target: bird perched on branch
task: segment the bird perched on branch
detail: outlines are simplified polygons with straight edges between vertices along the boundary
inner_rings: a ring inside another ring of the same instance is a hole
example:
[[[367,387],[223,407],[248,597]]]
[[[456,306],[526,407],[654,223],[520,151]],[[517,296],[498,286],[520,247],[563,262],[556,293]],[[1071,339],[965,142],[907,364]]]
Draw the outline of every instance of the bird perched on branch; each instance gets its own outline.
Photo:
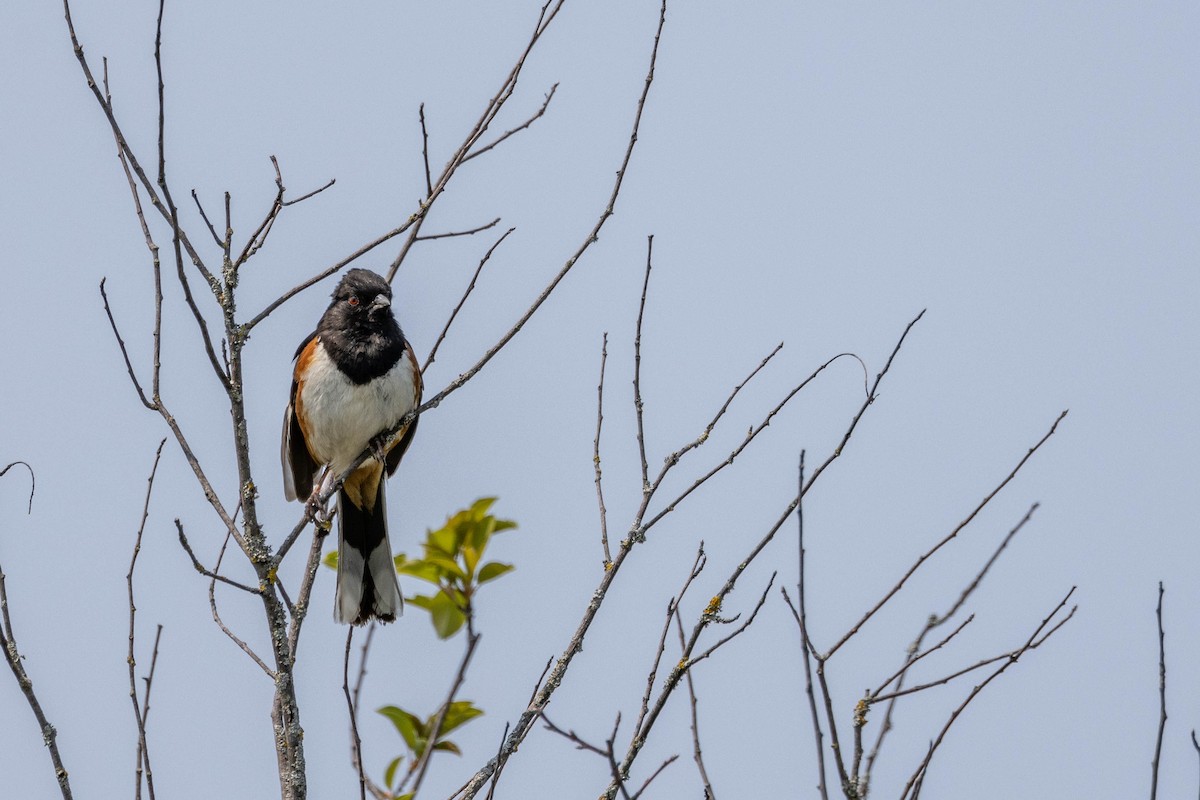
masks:
[[[391,308],[392,289],[380,275],[365,269],[351,269],[340,281],[315,331],[297,349],[290,399],[285,415],[282,447],[285,493],[288,500],[303,499],[315,504],[318,494],[349,469],[367,448],[373,453],[347,477],[337,496],[339,538],[335,619],[360,626],[371,619],[392,622],[403,606],[387,532],[384,472],[391,476],[409,445],[418,423],[414,417],[387,443],[387,433],[421,402],[422,382],[414,351],[404,336]],[[326,468],[319,485],[313,483],[320,467]]]

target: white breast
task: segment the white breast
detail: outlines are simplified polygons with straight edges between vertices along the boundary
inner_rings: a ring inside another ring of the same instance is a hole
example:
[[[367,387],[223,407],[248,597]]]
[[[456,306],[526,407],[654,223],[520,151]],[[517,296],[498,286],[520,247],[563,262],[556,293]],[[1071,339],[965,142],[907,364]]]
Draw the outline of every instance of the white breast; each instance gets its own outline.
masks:
[[[392,427],[407,413],[416,407],[416,394],[412,362],[404,354],[385,375],[360,385],[354,383],[336,367],[319,340],[300,393],[300,400],[308,426],[307,441],[310,450],[320,462],[329,465],[335,474],[347,469],[375,436]]]

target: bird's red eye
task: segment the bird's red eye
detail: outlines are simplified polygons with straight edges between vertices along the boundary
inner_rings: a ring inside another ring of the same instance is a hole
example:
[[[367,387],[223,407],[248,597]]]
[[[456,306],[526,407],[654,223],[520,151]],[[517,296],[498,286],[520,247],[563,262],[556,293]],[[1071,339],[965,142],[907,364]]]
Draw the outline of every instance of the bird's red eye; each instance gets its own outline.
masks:
[[[351,295],[347,301],[351,307],[358,306],[360,301],[357,296]]]

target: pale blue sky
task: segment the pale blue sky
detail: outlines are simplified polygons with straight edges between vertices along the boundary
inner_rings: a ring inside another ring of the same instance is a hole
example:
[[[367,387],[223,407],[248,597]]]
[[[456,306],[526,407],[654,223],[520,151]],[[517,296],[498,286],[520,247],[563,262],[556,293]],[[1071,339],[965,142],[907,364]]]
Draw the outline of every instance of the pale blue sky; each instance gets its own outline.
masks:
[[[500,495],[497,512],[522,524],[495,547],[519,568],[482,596],[482,644],[464,694],[489,712],[457,736],[467,757],[434,762],[428,796],[444,797],[493,752],[504,723],[519,714],[546,659],[564,647],[601,569],[591,462],[600,335],[610,333],[604,460],[611,531],[623,530],[639,497],[630,392],[633,326],[647,234],[655,234],[655,263],[643,343],[647,441],[652,462],[696,435],[734,384],[781,339],[785,350],[729,412],[728,428],[679,471],[679,488],[724,454],[791,386],[832,354],[854,350],[877,372],[907,321],[928,307],[846,452],[807,498],[813,636],[827,646],[893,583],[912,558],[955,525],[1068,407],[1060,432],[982,516],[830,667],[844,728],[857,694],[892,671],[927,613],[943,608],[1032,501],[1043,505],[977,594],[973,627],[925,673],[930,678],[1019,644],[1068,588],[1077,584],[1077,618],[975,700],[934,759],[927,797],[1145,797],[1157,715],[1156,584],[1166,581],[1170,711],[1162,796],[1194,795],[1197,763],[1186,732],[1200,724],[1200,595],[1197,527],[1200,255],[1200,12],[1191,2],[1015,3],[677,3],[670,8],[655,83],[617,216],[544,309],[473,384],[426,417],[391,492],[393,546],[411,552],[423,529],[481,495]],[[160,421],[137,404],[95,290],[102,275],[141,370],[147,370],[152,303],[149,264],[108,130],[74,60],[58,4],[19,0],[0,9],[0,222],[4,271],[0,463],[24,458],[38,471],[33,515],[24,516],[25,478],[0,479],[0,548],[20,643],[80,797],[129,797],[136,735],[126,693],[124,576]],[[272,153],[297,194],[337,177],[334,189],[287,212],[242,281],[247,312],[408,217],[423,190],[416,108],[425,101],[435,168],[442,165],[520,51],[538,4],[367,2],[347,5],[168,3],[165,31],[169,168],[181,207],[193,186],[214,210],[224,189],[234,193],[235,230],[248,234],[273,197]],[[499,129],[522,120],[559,81],[551,111],[532,130],[464,168],[427,223],[429,233],[501,221],[518,229],[497,253],[426,381],[440,389],[506,329],[579,242],[605,204],[645,72],[657,3],[568,3],[530,63]],[[168,443],[138,575],[140,646],[165,624],[150,727],[157,787],[164,798],[269,797],[278,791],[268,719],[271,686],[210,622],[206,589],[173,538],[177,515],[210,562],[219,532],[175,445]],[[635,711],[665,605],[704,538],[711,559],[692,600],[707,599],[790,499],[798,450],[825,457],[861,397],[861,372],[846,360],[798,397],[745,456],[636,551],[550,711],[555,722],[602,740],[618,710]],[[696,672],[709,770],[720,797],[806,796],[814,781],[795,624],[774,594],[753,629]],[[283,502],[276,444],[294,345],[316,324],[331,283],[306,293],[258,327],[248,352],[248,407],[267,530],[278,541],[300,512]],[[340,684],[344,629],[331,622],[332,574],[322,573],[298,674],[313,798],[355,796]],[[134,146],[150,161],[154,141],[153,2],[76,3],[76,27],[94,67],[107,55],[116,106]],[[438,643],[416,609],[379,634],[364,704],[434,709],[461,645]],[[175,289],[169,290],[163,392],[207,463],[228,457],[227,418]],[[397,279],[397,309],[419,352],[426,352],[491,238],[489,234],[417,247]],[[603,762],[538,729],[507,769],[498,797],[595,797],[607,778]],[[54,780],[32,717],[11,680],[0,679],[0,772],[12,797],[52,797]],[[878,768],[875,797],[894,797],[944,717],[974,684],[965,679],[909,705]],[[634,776],[637,785],[666,754],[682,754],[647,797],[698,797],[682,698],[676,698]],[[731,605],[747,609],[773,569],[794,586],[795,547],[790,528],[748,573]],[[366,713],[367,764],[377,776],[401,744],[387,723]],[[256,643],[264,637],[258,607],[225,595],[225,619]],[[358,265],[384,269],[399,245],[383,247]]]

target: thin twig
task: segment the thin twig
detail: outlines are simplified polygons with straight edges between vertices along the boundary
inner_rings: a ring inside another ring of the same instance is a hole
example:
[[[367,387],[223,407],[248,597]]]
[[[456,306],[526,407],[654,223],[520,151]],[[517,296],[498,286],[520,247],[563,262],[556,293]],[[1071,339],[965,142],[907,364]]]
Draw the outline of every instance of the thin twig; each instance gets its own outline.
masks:
[[[543,103],[539,110],[520,125],[507,131],[491,143],[471,152],[462,158],[462,164],[491,150],[501,143],[517,133],[530,127],[533,123],[544,115],[559,85],[555,83],[546,95]]]
[[[135,778],[135,799],[140,800],[143,777],[151,800],[154,800],[153,778],[145,731],[146,719],[145,710],[139,702],[136,682],[135,633],[136,608],[135,603],[133,577],[148,516],[154,481],[166,438],[162,438],[157,449],[147,483],[140,524],[137,530],[129,568],[126,578],[129,608],[128,647],[127,660],[130,694],[138,732],[137,738]],[[156,635],[154,654],[156,659],[158,639]],[[161,624],[158,631],[161,635]],[[147,683],[147,696],[149,691]]]
[[[142,704],[142,732],[147,723],[150,706],[149,702],[153,679],[156,667],[160,641],[163,628],[163,624],[157,624],[156,634],[152,650],[150,668],[147,675],[144,679],[144,692]],[[141,756],[145,755],[145,774],[149,800],[155,800],[152,772],[149,760],[149,755],[145,745],[139,742],[139,762],[138,771],[140,777],[141,769]],[[140,798],[140,778],[136,797]]]
[[[231,631],[224,623],[220,616],[215,599],[215,586],[219,576],[219,570],[230,538],[227,534],[221,548],[213,571],[208,574],[210,581],[208,593],[209,594],[210,608],[214,621],[226,636],[232,641],[256,663],[272,681],[276,680],[277,674],[251,649],[247,643]],[[175,522],[181,541],[185,541],[181,521],[177,518]]]
[[[878,389],[883,379],[887,375],[896,356],[898,354],[912,329],[924,317],[924,308],[914,319],[909,322],[894,348],[883,368],[876,376],[874,383],[867,392],[864,402],[852,420],[839,444],[823,463],[819,465],[809,478],[804,490],[806,492],[832,463],[840,457],[866,411],[878,396]]]
[[[509,235],[514,232],[516,228],[510,228],[496,240],[483,256],[462,296],[448,318],[441,332],[437,338],[421,370],[423,374],[434,361],[437,351],[462,307],[473,290],[482,271],[494,252]]]
[[[470,229],[459,231],[454,231],[437,234],[431,234],[416,237],[415,241],[429,241],[447,238],[453,238],[473,235],[480,232],[493,228],[502,220],[499,216],[490,222]]]
[[[418,762],[410,768],[410,776],[415,770],[416,776],[412,786],[412,795],[417,795],[424,779],[447,714],[464,681],[470,664],[481,635],[475,631],[473,626],[472,611],[467,608],[467,642],[463,656],[446,698],[432,724],[427,740],[427,745]],[[402,783],[399,791],[403,791],[407,780]]]
[[[224,247],[224,241],[218,234],[213,224],[210,220],[198,196],[196,189],[191,189],[191,195],[195,204],[217,247]]]
[[[0,478],[4,475],[13,467],[17,465],[23,465],[29,473],[31,481],[31,485],[27,505],[27,514],[31,514],[32,510],[32,504],[36,488],[36,479],[32,468],[26,461],[19,460],[8,463],[3,469],[0,469]]]
[[[19,651],[11,618],[6,589],[5,574],[0,565],[0,647],[11,670],[35,717],[44,742],[48,750],[63,800],[73,800],[68,771],[64,768],[57,743],[57,732],[55,727],[47,720],[33,687],[33,683],[24,667],[24,657]],[[24,461],[9,463],[0,474],[4,474],[16,463],[24,464],[30,472],[32,480],[33,471]],[[32,487],[29,501],[32,502]]]
[[[715,800],[716,798],[704,763],[699,733],[698,712],[698,701],[691,669],[685,675],[691,719],[691,726],[693,745],[693,755],[704,789],[704,800]],[[676,610],[675,618],[681,650],[686,647],[686,643],[681,616]]]
[[[298,204],[334,186],[336,182],[336,178],[331,178],[324,184],[318,188],[313,190],[293,199],[284,201],[281,206],[286,207]]]
[[[668,515],[673,512],[680,503],[725,468],[732,465],[737,458],[770,424],[773,418],[785,408],[788,403],[826,369],[841,358],[848,357],[857,359],[858,357],[850,353],[843,353],[830,358],[794,387],[771,409],[757,425],[751,427],[741,442],[721,461],[712,467],[670,501],[647,522],[644,527],[647,531]],[[652,485],[652,494],[658,490],[669,470],[678,462],[677,453],[665,459],[664,464]],[[690,445],[677,452],[680,454],[688,452],[693,447]],[[708,437],[706,432],[694,444],[700,443]],[[714,419],[714,424],[724,411],[724,406]]]
[[[116,339],[127,369],[128,374],[142,404],[149,410],[157,410],[157,405],[148,399],[136,374],[125,343],[117,327],[109,302],[105,288],[107,277],[100,279],[99,290],[101,294],[105,311],[112,331]]]
[[[185,534],[180,521],[176,519],[177,532],[180,543],[192,562],[193,566],[198,573],[215,581],[219,581],[250,594],[257,595],[262,594],[262,589],[249,586],[226,577],[204,567],[198,559]]]
[[[426,198],[431,197],[433,193],[430,164],[428,149],[428,133],[424,110],[424,102],[419,104],[419,119],[422,137],[422,152],[424,171],[426,186]]]
[[[351,754],[352,764],[358,773],[359,779],[367,791],[378,800],[392,800],[392,793],[377,784],[366,774],[362,755],[361,740],[358,736],[357,722],[363,683],[367,671],[366,667],[372,642],[379,625],[373,620],[368,627],[367,632],[360,650],[358,671],[353,690],[349,694],[348,698],[352,737],[351,741],[352,747]],[[344,675],[344,692],[346,689],[346,675]]]
[[[494,800],[495,791],[498,781],[503,769],[503,765],[498,769],[492,775],[486,800]],[[498,744],[496,757],[498,758],[503,748],[510,729],[510,725],[507,721]],[[460,793],[456,792],[455,796]]]
[[[970,514],[965,518],[948,534],[920,556],[891,589],[825,653],[826,660],[859,631],[861,627],[893,597],[897,594],[911,576],[931,557],[944,546],[954,539],[1015,476],[1028,461],[1055,432],[1060,422],[1064,419],[1068,412],[1064,410],[1053,423],[1049,430],[1020,460],[1004,479],[986,495]]]
[[[812,676],[812,660],[817,649],[812,645],[808,630],[806,604],[806,549],[804,545],[803,493],[805,482],[805,463],[806,451],[801,449],[798,473],[798,500],[796,509],[798,534],[798,560],[799,568],[797,608],[793,606],[787,595],[786,588],[781,586],[781,591],[785,600],[792,611],[801,633],[801,645],[805,676],[805,691],[809,704],[810,716],[814,731],[814,743],[816,748],[818,779],[818,790],[822,800],[828,800],[824,754],[823,733],[815,698]]]
[[[612,732],[606,742],[606,747],[604,753],[607,759],[613,779],[624,800],[632,800],[625,785],[628,775],[628,770],[622,770],[616,762],[614,745],[621,719],[620,713],[618,711]]]
[[[891,683],[904,675],[917,662],[948,644],[961,631],[974,620],[976,615],[972,614],[950,633],[935,645],[912,656],[903,666],[890,676],[872,692],[868,692],[868,697],[871,702],[877,702],[882,696],[884,691]]]
[[[1165,729],[1167,720],[1166,687],[1165,637],[1163,623],[1163,607],[1164,585],[1160,580],[1159,584],[1158,601],[1156,612],[1159,643],[1159,676],[1160,716],[1152,766],[1152,780],[1150,796],[1150,800],[1156,800],[1158,787],[1159,768]]]
[[[662,762],[658,768],[645,780],[640,788],[632,795],[631,800],[638,800],[650,785],[664,770],[678,759],[678,754],[673,754]]]
[[[696,557],[679,592],[668,601],[662,630],[651,668],[648,674],[646,685],[641,702],[639,714],[633,726],[635,739],[648,731],[643,727],[650,710],[650,700],[658,674],[658,670],[666,648],[666,640],[673,617],[677,615],[679,606],[696,577],[703,571],[707,563],[703,540],[699,545]]]
[[[597,415],[596,432],[594,442],[594,467],[595,481],[599,511],[602,546],[604,554],[603,566],[608,569],[612,561],[607,532],[607,515],[604,501],[602,483],[602,471],[600,451],[600,443],[603,419],[603,404],[605,371],[607,356],[607,332],[604,332],[602,342],[602,350],[599,381],[597,389]]]
[[[981,568],[946,612],[940,615],[930,615],[921,631],[909,647],[903,664],[899,671],[875,692],[877,696],[895,679],[897,690],[902,689],[909,669],[919,658],[926,637],[936,628],[947,622],[962,608],[1015,536],[1030,520],[1039,505],[1034,502],[1018,523],[1011,529]],[[892,721],[896,705],[896,698],[888,701],[876,740],[866,759],[864,772],[859,784],[869,787],[874,765],[881,751],[883,743],[893,727]],[[952,637],[948,637],[940,644],[925,653],[938,649]]]
[[[743,381],[735,386],[723,404],[698,437],[694,440],[667,457],[665,461],[673,466],[678,463],[685,454],[705,443],[738,394],[774,357],[785,346],[781,341],[751,372]],[[842,354],[856,358],[853,354]]]
[[[930,761],[951,727],[974,698],[992,681],[1001,675],[1025,653],[1037,647],[1069,620],[1073,617],[1077,606],[1072,608],[1068,615],[1047,631],[1045,635],[1040,634],[1066,604],[1075,591],[1074,586],[1047,616],[1019,649],[1006,656],[1003,664],[979,684],[975,686],[963,701],[953,712],[931,745],[927,754],[908,781],[899,800],[905,800],[914,789],[919,792],[919,783],[924,780]]]
[[[647,240],[647,252],[645,272],[638,312],[634,345],[634,376],[633,380],[634,402],[637,430],[636,437],[641,465],[642,491],[646,494],[651,493],[652,488],[649,480],[643,421],[644,405],[640,387],[641,359],[641,344],[642,328],[648,285],[652,264],[653,235],[648,235]]]
[[[1196,732],[1194,728],[1191,732],[1191,740],[1199,760],[1200,758],[1200,741],[1197,740]]]
[[[354,698],[352,696],[349,684],[349,664],[351,648],[355,626],[350,625],[348,629],[344,656],[343,675],[343,690],[349,715],[352,740],[352,750],[353,760],[357,770],[360,793],[360,800],[366,800],[366,778],[363,767],[361,752],[361,740],[358,729]]]

